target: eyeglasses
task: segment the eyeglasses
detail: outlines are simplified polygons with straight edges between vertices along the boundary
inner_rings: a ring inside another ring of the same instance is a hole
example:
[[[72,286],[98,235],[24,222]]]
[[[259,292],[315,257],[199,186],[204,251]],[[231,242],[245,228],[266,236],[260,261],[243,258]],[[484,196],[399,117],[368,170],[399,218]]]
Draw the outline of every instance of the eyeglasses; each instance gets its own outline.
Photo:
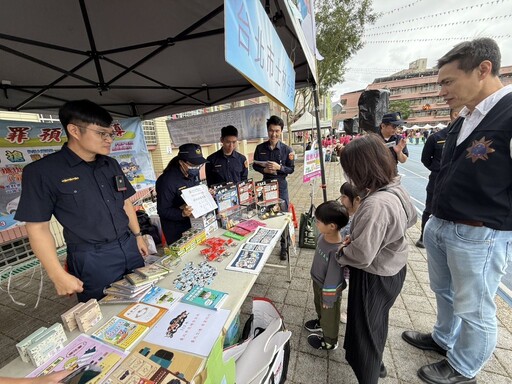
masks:
[[[81,128],[86,129],[95,132],[104,140],[106,140],[111,139],[112,141],[115,140],[116,134],[114,133],[105,132],[96,130],[91,128],[75,124],[73,124]]]

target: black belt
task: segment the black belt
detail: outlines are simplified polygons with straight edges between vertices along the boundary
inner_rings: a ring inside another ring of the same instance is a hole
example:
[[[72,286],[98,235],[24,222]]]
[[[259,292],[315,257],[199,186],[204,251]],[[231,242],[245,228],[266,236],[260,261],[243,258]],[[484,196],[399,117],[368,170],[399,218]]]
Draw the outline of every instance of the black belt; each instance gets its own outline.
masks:
[[[67,245],[67,249],[72,252],[73,251],[81,251],[100,250],[106,248],[112,247],[120,242],[126,241],[130,236],[131,232],[127,232],[114,240],[101,243],[91,243],[69,244]]]
[[[453,223],[468,225],[468,226],[479,227],[483,227],[484,225],[485,224],[481,221],[469,220],[457,220]]]

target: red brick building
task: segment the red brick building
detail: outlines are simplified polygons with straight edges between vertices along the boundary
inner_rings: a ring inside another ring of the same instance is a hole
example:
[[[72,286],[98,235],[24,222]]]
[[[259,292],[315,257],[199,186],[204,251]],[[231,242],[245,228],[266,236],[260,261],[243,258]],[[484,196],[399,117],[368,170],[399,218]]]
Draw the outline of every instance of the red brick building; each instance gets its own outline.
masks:
[[[411,63],[408,69],[399,72],[389,76],[375,79],[373,83],[369,84],[366,89],[388,89],[390,92],[390,101],[409,101],[412,109],[412,113],[407,119],[407,126],[416,125],[422,126],[428,123],[433,126],[439,123],[447,124],[449,121],[449,108],[442,98],[438,96],[439,91],[439,87],[437,83],[437,68],[429,69],[426,68],[426,59],[420,59]],[[340,122],[346,119],[358,116],[358,99],[363,90],[358,90],[341,95],[337,111],[334,107],[333,120],[333,127],[338,127]],[[504,85],[512,84],[512,66],[506,66],[501,68],[500,74],[501,80]]]

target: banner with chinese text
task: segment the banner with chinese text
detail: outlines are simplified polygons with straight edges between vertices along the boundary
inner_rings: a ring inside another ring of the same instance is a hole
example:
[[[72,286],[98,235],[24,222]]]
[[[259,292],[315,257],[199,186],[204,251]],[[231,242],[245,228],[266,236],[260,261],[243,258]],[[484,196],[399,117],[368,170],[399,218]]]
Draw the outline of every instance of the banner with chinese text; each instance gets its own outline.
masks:
[[[266,121],[270,116],[270,108],[268,103],[260,104],[214,112],[201,115],[178,119],[172,119],[166,121],[168,129],[173,145],[178,146],[186,143],[205,144],[216,143],[220,141],[221,132],[221,128],[228,125],[234,125],[238,130],[238,140],[245,140],[257,139],[267,137]]]
[[[65,132],[60,123],[38,123],[0,120],[0,231],[4,230],[19,224],[13,217],[17,207],[21,193],[21,178],[23,167],[30,163],[59,150],[67,140]],[[112,145],[111,156],[119,162],[126,176],[137,191],[154,185],[155,177],[150,155],[146,147],[140,119],[136,118],[117,120],[113,125],[116,137]]]
[[[294,111],[295,73],[292,62],[288,56],[286,51],[260,1],[236,0],[224,0],[225,26],[225,60],[243,75],[257,88],[283,106]]]
[[[321,176],[321,170],[319,150],[317,149],[309,150],[304,152],[304,169],[303,182],[305,183],[310,181],[320,176]]]

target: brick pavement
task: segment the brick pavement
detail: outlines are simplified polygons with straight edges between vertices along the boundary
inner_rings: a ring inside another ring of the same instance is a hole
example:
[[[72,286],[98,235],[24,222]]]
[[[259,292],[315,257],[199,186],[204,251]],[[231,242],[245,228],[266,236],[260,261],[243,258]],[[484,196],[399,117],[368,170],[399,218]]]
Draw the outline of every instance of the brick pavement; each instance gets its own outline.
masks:
[[[310,348],[306,340],[308,333],[303,327],[303,322],[315,317],[309,269],[314,250],[298,249],[296,255],[292,253],[291,260],[293,271],[292,282],[286,282],[286,270],[265,268],[259,277],[242,308],[242,319],[246,319],[251,310],[251,297],[264,296],[272,299],[284,317],[286,325],[292,332],[291,349],[288,382],[294,384],[305,383],[328,384],[357,382],[350,368],[344,359],[344,351],[341,347],[331,352],[317,351]],[[384,383],[421,383],[415,373],[420,366],[437,361],[439,357],[432,352],[423,352],[408,345],[399,337],[402,331],[410,329],[421,331],[430,331],[435,320],[435,299],[428,285],[428,276],[425,250],[413,246],[419,235],[419,224],[408,231],[410,246],[409,267],[405,285],[390,314],[390,328],[384,358],[388,371],[388,377],[380,381]],[[23,307],[14,304],[4,291],[0,291],[0,368],[18,356],[14,344],[41,326],[52,324],[60,319],[60,314],[75,304],[77,299],[56,296],[53,286],[45,273],[43,279],[44,283],[39,307],[34,309],[39,285],[40,273],[38,268],[32,280],[28,274],[15,280],[15,286],[12,290],[15,299],[28,304]],[[512,383],[512,309],[499,297],[495,300],[498,307],[499,334],[497,350],[478,377],[479,383]],[[298,215],[309,208],[311,187],[302,183],[302,166],[298,160],[295,174],[289,177],[290,198],[296,209]],[[337,199],[342,177],[339,163],[327,163],[326,169],[328,199]],[[323,202],[318,180],[315,192],[315,205]],[[270,262],[280,263],[278,255],[271,255]],[[340,346],[343,342],[344,326],[340,326]],[[6,289],[6,283],[2,281],[1,288]]]

